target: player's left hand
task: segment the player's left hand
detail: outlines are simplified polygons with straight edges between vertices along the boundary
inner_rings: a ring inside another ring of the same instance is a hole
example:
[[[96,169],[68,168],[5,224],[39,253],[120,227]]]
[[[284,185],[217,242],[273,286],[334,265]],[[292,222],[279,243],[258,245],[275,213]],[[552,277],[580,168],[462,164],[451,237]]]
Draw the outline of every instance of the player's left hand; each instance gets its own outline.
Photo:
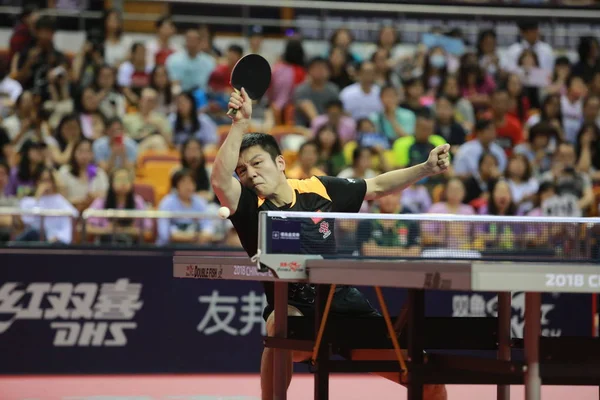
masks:
[[[436,175],[441,173],[445,171],[449,168],[450,164],[450,144],[445,144],[437,147],[432,150],[429,155],[428,159],[425,164],[427,169],[428,175]]]

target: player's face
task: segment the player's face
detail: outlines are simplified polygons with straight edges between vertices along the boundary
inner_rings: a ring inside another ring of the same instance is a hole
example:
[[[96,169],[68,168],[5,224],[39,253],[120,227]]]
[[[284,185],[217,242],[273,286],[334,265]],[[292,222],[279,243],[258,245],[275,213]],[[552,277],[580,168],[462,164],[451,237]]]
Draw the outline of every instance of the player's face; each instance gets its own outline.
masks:
[[[259,146],[253,146],[241,152],[236,169],[236,172],[242,184],[246,187],[255,191],[260,197],[267,197],[273,195],[278,186],[281,181],[285,167],[285,162],[282,156],[278,156],[275,161],[271,157],[271,155]]]

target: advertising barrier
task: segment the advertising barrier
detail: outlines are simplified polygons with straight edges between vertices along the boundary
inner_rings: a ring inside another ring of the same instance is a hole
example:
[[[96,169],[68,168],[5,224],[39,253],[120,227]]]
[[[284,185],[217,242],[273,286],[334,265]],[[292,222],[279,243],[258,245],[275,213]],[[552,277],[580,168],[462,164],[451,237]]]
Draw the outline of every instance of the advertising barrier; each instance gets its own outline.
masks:
[[[112,250],[31,250],[21,251],[0,252],[0,351],[4,362],[0,363],[0,374],[208,373],[257,373],[259,369],[265,325],[262,316],[265,299],[260,282],[192,279],[176,279],[172,277],[172,253],[164,251],[129,252]],[[589,295],[562,295],[544,296],[542,308],[543,334],[553,336],[587,336],[591,331],[591,303]],[[432,291],[427,294],[428,314],[434,316],[474,317],[496,315],[496,296],[489,294]],[[513,335],[522,337],[523,327],[524,295],[516,292],[513,296]],[[390,311],[396,315],[407,294],[403,291],[384,289]],[[363,289],[375,306],[376,297],[370,288]]]

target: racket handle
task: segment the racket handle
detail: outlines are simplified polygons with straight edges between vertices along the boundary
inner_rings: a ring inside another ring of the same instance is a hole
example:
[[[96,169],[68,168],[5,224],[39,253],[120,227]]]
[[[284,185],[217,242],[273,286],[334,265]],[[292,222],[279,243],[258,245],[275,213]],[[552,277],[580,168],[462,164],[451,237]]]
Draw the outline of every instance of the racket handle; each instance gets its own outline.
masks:
[[[238,110],[236,109],[230,108],[229,110],[228,108],[227,115],[230,116],[235,116]],[[240,91],[234,88],[235,93],[239,94],[240,92]]]

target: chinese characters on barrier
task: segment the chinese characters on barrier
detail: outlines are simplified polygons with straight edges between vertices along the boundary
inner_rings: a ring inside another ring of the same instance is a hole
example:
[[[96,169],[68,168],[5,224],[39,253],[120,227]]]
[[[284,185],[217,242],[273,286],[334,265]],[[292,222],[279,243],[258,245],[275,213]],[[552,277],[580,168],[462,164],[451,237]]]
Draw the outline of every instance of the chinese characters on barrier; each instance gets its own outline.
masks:
[[[197,330],[207,336],[222,332],[234,336],[245,336],[251,333],[256,325],[260,326],[262,336],[266,334],[265,320],[262,317],[262,312],[266,305],[266,297],[263,295],[259,295],[252,291],[240,297],[234,296],[220,295],[219,290],[213,290],[211,294],[207,296],[199,296],[199,303],[207,305],[206,311],[202,319],[198,325]]]

